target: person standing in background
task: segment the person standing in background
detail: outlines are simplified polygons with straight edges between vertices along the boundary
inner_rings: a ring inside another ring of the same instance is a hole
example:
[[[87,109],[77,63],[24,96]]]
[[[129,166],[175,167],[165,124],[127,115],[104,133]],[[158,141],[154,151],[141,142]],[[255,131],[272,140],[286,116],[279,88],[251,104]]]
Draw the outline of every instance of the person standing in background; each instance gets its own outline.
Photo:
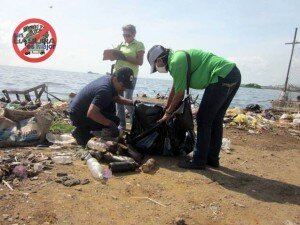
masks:
[[[136,33],[136,29],[134,25],[129,24],[122,27],[123,33],[124,41],[115,48],[121,51],[124,56],[122,59],[118,59],[115,64],[114,69],[116,71],[123,67],[128,67],[133,70],[134,76],[133,85],[133,89],[126,89],[121,95],[128,99],[132,99],[133,94],[137,79],[139,67],[143,64],[143,60],[145,51],[145,48],[143,43],[136,40],[135,37]],[[120,119],[119,129],[121,133],[126,128],[126,118],[124,105],[120,104],[117,104],[117,115]],[[130,115],[130,119],[132,117],[133,107],[131,106],[125,106]]]

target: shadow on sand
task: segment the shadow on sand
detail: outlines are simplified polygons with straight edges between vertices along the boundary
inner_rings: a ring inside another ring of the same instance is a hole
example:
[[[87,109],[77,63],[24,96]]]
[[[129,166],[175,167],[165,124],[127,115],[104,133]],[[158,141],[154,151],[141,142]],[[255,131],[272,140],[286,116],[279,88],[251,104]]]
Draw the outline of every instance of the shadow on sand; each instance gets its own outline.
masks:
[[[290,184],[275,180],[273,180],[261,177],[255,175],[249,174],[223,167],[221,167],[217,170],[209,169],[199,173],[216,182],[225,188],[233,191],[245,194],[253,198],[267,202],[275,202],[283,204],[288,203],[298,205],[300,205],[300,186]]]
[[[218,169],[214,169],[207,167],[207,169],[203,171],[193,170],[189,170],[198,174],[206,177],[217,183],[226,189],[245,194],[255,199],[267,202],[275,202],[283,204],[288,203],[296,205],[300,205],[300,186],[295,185],[286,183],[279,181],[266,178],[230,169],[231,168],[221,167]],[[171,170],[179,172],[184,172],[189,171],[177,167],[176,165],[178,161],[178,159],[157,158],[161,167]]]

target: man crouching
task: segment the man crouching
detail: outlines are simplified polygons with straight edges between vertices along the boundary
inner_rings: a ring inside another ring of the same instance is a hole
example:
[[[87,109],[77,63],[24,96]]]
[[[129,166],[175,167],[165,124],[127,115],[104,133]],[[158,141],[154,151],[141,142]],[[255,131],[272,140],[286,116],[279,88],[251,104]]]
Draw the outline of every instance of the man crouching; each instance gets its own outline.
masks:
[[[122,93],[126,89],[133,89],[133,71],[127,67],[123,67],[115,72],[112,76],[107,75],[99,78],[86,85],[75,97],[70,104],[70,118],[73,124],[76,128],[72,133],[78,144],[85,147],[87,143],[92,137],[91,131],[98,131],[102,130],[102,133],[108,134],[112,137],[118,137],[119,133],[118,126],[120,121],[116,114],[116,110],[115,103],[126,105],[134,105],[133,101],[120,96],[119,93]]]

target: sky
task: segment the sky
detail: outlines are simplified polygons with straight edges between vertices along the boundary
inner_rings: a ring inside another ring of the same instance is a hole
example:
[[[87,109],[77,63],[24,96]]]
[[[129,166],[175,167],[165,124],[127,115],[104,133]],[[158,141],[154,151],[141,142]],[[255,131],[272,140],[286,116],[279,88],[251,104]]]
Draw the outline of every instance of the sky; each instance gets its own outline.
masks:
[[[16,66],[80,72],[92,71],[104,74],[110,70],[111,61],[102,61],[103,50],[114,47],[123,41],[122,26],[128,24],[134,24],[137,29],[136,39],[144,43],[146,50],[144,63],[140,68],[139,77],[171,79],[170,74],[149,74],[150,68],[146,58],[147,52],[153,45],[160,44],[174,50],[183,50],[193,48],[206,50],[235,62],[242,72],[242,83],[258,83],[264,85],[270,85],[283,84],[286,76],[291,49],[291,45],[284,44],[292,41],[296,27],[300,27],[300,0],[225,0],[197,0],[159,0],[143,0],[145,1],[123,0],[98,1],[94,0],[76,0],[70,1],[64,0],[46,0],[40,1],[30,0],[22,1],[0,0],[0,65]],[[53,55],[44,62],[36,63],[26,62],[15,53],[12,44],[12,35],[17,26],[22,22],[31,18],[39,18],[48,22],[55,30],[57,37],[57,45]],[[295,84],[300,84],[300,45],[296,45],[291,72],[291,81]],[[300,41],[300,30],[297,39]]]

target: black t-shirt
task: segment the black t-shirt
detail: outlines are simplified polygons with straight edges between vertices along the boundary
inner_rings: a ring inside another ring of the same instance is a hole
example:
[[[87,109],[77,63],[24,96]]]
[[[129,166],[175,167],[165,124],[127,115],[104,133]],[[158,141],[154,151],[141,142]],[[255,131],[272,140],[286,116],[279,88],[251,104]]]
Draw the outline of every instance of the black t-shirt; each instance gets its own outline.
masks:
[[[71,103],[71,107],[70,111],[77,116],[86,116],[91,103],[100,108],[101,111],[111,113],[115,113],[116,111],[115,103],[113,100],[114,97],[118,95],[118,94],[113,85],[112,81],[112,77],[107,75],[99,78],[93,81],[84,87],[76,96]]]

